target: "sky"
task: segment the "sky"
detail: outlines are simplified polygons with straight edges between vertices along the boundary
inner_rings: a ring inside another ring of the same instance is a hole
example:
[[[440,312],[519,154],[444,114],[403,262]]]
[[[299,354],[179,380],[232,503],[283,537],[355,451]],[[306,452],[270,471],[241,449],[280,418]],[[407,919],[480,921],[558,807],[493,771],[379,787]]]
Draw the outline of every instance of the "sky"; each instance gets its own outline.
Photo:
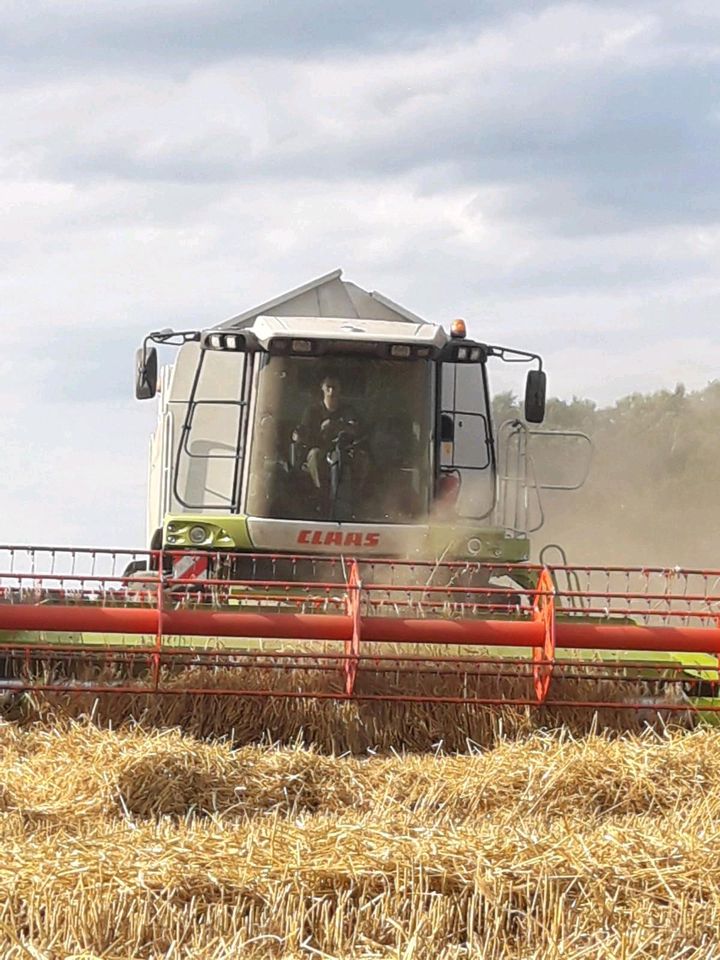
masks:
[[[589,397],[604,405],[634,391],[703,386],[718,376],[720,284],[720,7],[697,0],[553,3],[542,0],[393,0],[302,0],[5,0],[0,9],[0,327],[0,388],[4,542],[145,546],[146,454],[155,406],[133,400],[133,352],[150,329],[207,327],[337,267],[360,286],[382,292],[433,322],[464,316],[476,337],[543,353],[552,395]],[[498,387],[522,386],[499,376]]]

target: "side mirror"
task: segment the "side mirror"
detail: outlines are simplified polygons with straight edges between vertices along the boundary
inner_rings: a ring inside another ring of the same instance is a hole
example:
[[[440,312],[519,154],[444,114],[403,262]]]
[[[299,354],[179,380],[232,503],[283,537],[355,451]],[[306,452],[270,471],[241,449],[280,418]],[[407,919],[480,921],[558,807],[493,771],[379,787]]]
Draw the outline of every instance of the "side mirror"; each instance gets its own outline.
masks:
[[[546,387],[546,373],[541,370],[530,370],[527,375],[524,406],[525,419],[530,423],[538,424],[543,422],[545,415]]]
[[[147,349],[140,347],[136,353],[136,366],[135,395],[138,400],[151,399],[156,395],[157,389],[158,372],[157,351],[154,346]]]

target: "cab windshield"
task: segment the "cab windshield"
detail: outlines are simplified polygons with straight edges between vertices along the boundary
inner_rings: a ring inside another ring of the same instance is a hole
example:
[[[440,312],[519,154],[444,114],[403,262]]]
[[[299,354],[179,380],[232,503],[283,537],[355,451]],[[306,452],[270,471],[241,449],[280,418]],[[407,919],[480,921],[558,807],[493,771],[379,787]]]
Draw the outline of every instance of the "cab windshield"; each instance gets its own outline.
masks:
[[[258,370],[246,504],[249,515],[265,518],[394,523],[412,522],[427,516],[432,484],[432,446],[430,442],[434,407],[432,365],[429,361],[402,361],[342,356],[328,358],[321,366],[316,359],[264,355]]]

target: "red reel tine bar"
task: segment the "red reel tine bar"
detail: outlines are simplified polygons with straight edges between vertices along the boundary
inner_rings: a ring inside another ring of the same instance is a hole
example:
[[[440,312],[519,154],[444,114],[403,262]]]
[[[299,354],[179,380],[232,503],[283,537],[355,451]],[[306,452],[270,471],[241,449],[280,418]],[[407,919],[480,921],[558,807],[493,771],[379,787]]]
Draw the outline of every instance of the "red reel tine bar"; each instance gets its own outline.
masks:
[[[687,701],[674,695],[701,654],[703,676],[717,682],[720,647],[720,571],[607,567],[541,567],[217,554],[0,546],[0,688],[43,691],[301,697],[532,706],[648,707],[648,696],[638,694],[639,685],[651,688],[663,710],[687,710]],[[201,668],[227,667],[233,679],[226,686],[210,684]],[[608,684],[615,684],[614,698],[607,697]],[[521,588],[517,582],[535,582],[534,588]]]

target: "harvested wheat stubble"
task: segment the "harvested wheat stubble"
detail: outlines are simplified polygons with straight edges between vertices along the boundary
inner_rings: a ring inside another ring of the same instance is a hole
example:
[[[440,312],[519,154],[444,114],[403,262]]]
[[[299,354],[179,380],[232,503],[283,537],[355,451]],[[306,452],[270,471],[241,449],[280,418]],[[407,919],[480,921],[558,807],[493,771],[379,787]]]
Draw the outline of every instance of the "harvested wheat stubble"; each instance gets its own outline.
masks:
[[[711,730],[627,738],[536,734],[465,755],[331,757],[311,749],[250,746],[234,749],[229,742],[202,742],[174,730],[101,729],[91,723],[67,722],[57,725],[0,725],[0,956],[138,958],[311,957],[524,958],[720,958],[717,936],[720,925],[720,733]]]

